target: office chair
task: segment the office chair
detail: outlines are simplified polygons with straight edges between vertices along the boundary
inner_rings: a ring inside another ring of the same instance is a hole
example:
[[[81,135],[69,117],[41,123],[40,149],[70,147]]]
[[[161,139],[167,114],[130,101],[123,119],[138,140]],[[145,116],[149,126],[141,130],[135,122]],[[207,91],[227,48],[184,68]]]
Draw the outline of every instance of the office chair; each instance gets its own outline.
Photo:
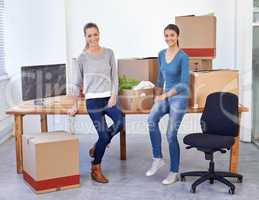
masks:
[[[228,180],[224,177],[238,178],[236,179],[241,183],[243,179],[242,175],[229,172],[221,172],[215,171],[214,166],[214,153],[218,151],[222,153],[226,153],[226,149],[230,150],[235,140],[234,136],[235,138],[238,134],[239,124],[238,114],[239,116],[238,107],[238,97],[231,93],[220,92],[216,92],[211,94],[207,97],[204,110],[202,114],[200,122],[202,131],[202,133],[195,133],[185,136],[183,141],[187,145],[186,149],[196,148],[196,149],[205,153],[205,159],[210,161],[208,171],[197,171],[181,173],[181,181],[184,181],[186,176],[196,176],[201,177],[192,184],[191,188],[191,192],[194,193],[196,192],[196,187],[207,180],[210,184],[214,184],[214,180],[216,180],[227,185],[230,189],[229,190],[230,195],[235,193],[235,186]]]

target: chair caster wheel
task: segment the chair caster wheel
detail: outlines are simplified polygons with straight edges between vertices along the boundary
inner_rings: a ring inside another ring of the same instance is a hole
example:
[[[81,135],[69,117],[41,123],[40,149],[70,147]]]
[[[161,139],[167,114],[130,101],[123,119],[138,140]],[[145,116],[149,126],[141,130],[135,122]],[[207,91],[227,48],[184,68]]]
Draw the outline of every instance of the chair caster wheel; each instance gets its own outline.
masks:
[[[181,182],[185,182],[186,180],[186,178],[181,176],[180,178]]]
[[[210,179],[210,184],[214,184],[214,179]]]
[[[196,188],[191,188],[190,192],[192,193],[196,193]]]
[[[238,178],[238,183],[242,183],[243,182],[243,178]]]
[[[235,190],[236,189],[230,188],[228,192],[230,194],[234,195],[235,194]]]

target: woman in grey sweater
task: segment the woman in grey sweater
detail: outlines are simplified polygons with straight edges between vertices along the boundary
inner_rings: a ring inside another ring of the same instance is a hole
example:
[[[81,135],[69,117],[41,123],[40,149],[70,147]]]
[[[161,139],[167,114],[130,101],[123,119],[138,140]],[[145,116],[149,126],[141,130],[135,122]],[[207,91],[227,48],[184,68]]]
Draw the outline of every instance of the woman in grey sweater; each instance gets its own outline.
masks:
[[[84,31],[86,46],[77,61],[77,66],[75,70],[75,78],[73,82],[73,88],[74,98],[76,102],[80,93],[80,89],[82,85],[86,101],[86,107],[89,115],[95,127],[98,134],[98,139],[94,146],[89,151],[89,155],[95,159],[92,162],[91,175],[94,181],[104,183],[108,183],[108,179],[102,174],[101,167],[101,163],[106,147],[111,141],[112,137],[122,129],[124,121],[122,113],[117,105],[118,85],[118,72],[113,51],[110,49],[101,47],[99,44],[99,30],[96,24],[92,23],[89,23],[84,26]],[[69,110],[69,114],[74,115],[78,112],[77,104],[75,103],[72,109]],[[113,124],[109,128],[107,125],[105,115],[107,115],[113,120]]]

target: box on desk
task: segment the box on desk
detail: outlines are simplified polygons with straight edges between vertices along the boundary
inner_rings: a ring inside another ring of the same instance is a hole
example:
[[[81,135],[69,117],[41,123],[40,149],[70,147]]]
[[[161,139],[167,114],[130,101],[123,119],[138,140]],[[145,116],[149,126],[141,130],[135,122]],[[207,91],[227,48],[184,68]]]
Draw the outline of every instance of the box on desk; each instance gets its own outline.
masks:
[[[192,71],[210,70],[212,70],[212,59],[201,58],[197,58],[189,57],[189,70]]]
[[[134,58],[130,59],[119,59],[118,62],[118,71],[121,76],[125,75],[126,77],[133,78],[140,81],[145,80],[150,81],[155,84],[156,84],[158,71],[158,63],[157,58]],[[211,70],[212,68],[212,59],[209,59],[205,57],[189,57],[189,69],[192,71],[207,70]]]
[[[191,72],[190,75],[190,98],[189,103],[190,107],[199,108],[201,108],[205,106],[206,99],[208,95],[214,92],[228,92],[236,94],[238,97],[239,93],[239,74],[238,70],[225,70],[220,70],[203,71],[195,72]]]
[[[157,75],[157,70],[158,72],[157,65],[157,58],[155,57],[150,57],[148,58],[136,58],[122,59],[118,59],[118,72],[121,76],[125,75],[126,77],[133,78],[139,81],[150,81],[154,83],[156,83]]]
[[[179,16],[175,17],[175,24],[179,27],[180,31],[180,35],[179,42],[180,46],[185,52],[188,56],[193,57],[203,57],[214,58],[216,55],[216,17],[214,16],[196,16],[193,15],[189,16]]]
[[[23,135],[22,141],[23,163],[23,177],[25,181],[29,184],[35,193],[42,193],[55,191],[65,189],[79,187],[80,185],[79,158],[79,140],[74,136],[66,134],[61,131],[60,132],[48,133],[43,133],[36,135]]]
[[[151,89],[130,90],[124,90],[120,91],[119,96],[119,102],[120,108],[124,111],[149,111],[152,107],[154,103],[154,88],[149,88]]]

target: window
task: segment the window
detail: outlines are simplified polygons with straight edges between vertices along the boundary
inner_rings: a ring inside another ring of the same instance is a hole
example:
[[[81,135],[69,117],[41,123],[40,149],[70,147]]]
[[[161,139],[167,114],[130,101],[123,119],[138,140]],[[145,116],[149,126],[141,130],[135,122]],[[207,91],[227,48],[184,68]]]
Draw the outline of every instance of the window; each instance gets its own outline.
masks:
[[[7,75],[5,67],[5,50],[4,45],[5,37],[4,32],[5,34],[4,23],[5,13],[4,0],[0,0],[0,78]]]

